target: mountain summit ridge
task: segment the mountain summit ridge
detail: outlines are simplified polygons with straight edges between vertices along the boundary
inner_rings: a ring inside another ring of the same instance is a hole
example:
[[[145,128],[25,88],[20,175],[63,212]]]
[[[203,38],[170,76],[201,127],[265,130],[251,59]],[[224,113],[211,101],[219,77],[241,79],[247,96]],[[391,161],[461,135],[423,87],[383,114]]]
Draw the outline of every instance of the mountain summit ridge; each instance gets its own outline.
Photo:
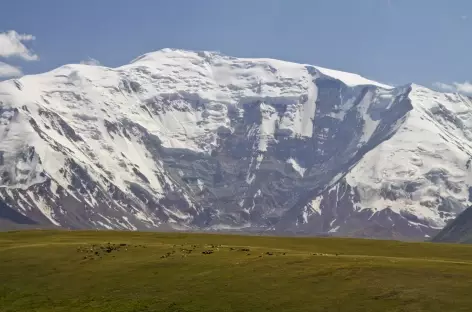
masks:
[[[0,82],[0,199],[3,209],[22,214],[33,224],[51,224],[71,228],[135,229],[150,230],[164,227],[185,230],[223,230],[363,236],[419,239],[433,235],[448,221],[470,205],[469,189],[472,128],[472,101],[461,95],[439,93],[414,84],[394,88],[356,75],[315,66],[268,59],[250,59],[230,57],[215,53],[165,49],[140,56],[129,64],[114,68],[91,65],[66,65],[46,73]]]

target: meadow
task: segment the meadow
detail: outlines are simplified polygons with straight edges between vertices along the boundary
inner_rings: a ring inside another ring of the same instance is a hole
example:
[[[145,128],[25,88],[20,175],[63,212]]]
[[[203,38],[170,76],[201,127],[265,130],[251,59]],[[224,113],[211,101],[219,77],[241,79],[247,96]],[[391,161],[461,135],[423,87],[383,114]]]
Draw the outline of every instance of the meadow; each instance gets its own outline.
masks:
[[[138,312],[161,311],[183,312],[198,311],[399,311],[470,311],[472,306],[472,246],[464,245],[334,238],[296,238],[207,234],[94,231],[19,231],[0,233],[0,312],[47,311],[63,312],[88,311]]]

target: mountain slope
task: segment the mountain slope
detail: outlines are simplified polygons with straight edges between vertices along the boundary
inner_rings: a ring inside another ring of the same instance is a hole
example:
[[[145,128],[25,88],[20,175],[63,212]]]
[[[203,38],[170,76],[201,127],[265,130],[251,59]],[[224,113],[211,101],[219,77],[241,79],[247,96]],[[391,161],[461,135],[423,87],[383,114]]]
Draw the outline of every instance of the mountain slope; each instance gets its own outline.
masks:
[[[464,211],[460,214],[437,234],[433,239],[434,242],[462,243],[472,243],[472,207],[469,207]]]
[[[375,226],[381,225],[382,231],[391,227],[393,233],[410,233],[427,228],[440,229],[446,222],[465,209],[470,201],[470,163],[471,147],[470,143],[471,111],[471,99],[460,95],[438,93],[413,84],[409,96],[414,108],[409,112],[406,120],[398,130],[390,139],[368,153],[346,177],[345,182],[348,186],[355,189],[356,196],[351,196],[344,205],[348,205],[348,211],[371,209],[372,213],[370,220],[378,219]],[[333,189],[337,192],[345,187]],[[338,205],[344,201],[337,199]],[[342,222],[341,227],[347,227]],[[429,230],[424,233],[429,236]],[[336,226],[336,220],[332,225]]]
[[[433,234],[468,205],[471,114],[472,100],[458,95],[437,93],[415,85],[393,88],[355,75],[312,66],[267,59],[239,59],[208,52],[195,52],[166,49],[144,55],[127,65],[115,69],[85,65],[67,65],[47,73],[0,83],[0,198],[6,208],[26,216],[24,222],[79,228],[155,229],[159,228],[290,232],[381,237],[421,238]]]

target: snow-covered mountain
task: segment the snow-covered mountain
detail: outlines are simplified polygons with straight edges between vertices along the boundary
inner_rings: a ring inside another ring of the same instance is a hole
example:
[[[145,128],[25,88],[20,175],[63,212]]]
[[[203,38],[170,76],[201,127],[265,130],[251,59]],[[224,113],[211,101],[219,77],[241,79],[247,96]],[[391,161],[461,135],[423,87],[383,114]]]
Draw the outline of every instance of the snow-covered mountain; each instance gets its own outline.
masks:
[[[415,85],[393,88],[356,75],[313,66],[268,59],[246,59],[230,57],[211,52],[195,52],[166,49],[141,56],[129,64],[118,68],[84,65],[66,65],[50,72],[0,83],[0,218],[16,224],[53,225],[71,228],[129,229],[232,230],[420,239],[435,233],[472,202],[469,194],[472,127],[472,100],[462,95],[440,93]]]

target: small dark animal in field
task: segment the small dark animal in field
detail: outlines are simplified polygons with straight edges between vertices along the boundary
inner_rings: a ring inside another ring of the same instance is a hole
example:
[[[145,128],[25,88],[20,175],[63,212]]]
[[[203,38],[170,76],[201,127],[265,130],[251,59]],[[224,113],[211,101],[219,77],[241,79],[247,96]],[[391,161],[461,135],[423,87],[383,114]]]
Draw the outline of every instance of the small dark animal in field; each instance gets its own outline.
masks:
[[[251,250],[248,248],[242,248],[238,250],[244,252],[248,252]]]
[[[171,256],[171,254],[172,253],[168,252],[164,255],[160,257],[163,258],[167,258]]]
[[[201,253],[203,254],[208,254],[206,255],[211,254],[213,253],[213,250],[206,250]]]
[[[271,255],[275,255],[271,252],[266,252],[266,255],[273,256]]]

